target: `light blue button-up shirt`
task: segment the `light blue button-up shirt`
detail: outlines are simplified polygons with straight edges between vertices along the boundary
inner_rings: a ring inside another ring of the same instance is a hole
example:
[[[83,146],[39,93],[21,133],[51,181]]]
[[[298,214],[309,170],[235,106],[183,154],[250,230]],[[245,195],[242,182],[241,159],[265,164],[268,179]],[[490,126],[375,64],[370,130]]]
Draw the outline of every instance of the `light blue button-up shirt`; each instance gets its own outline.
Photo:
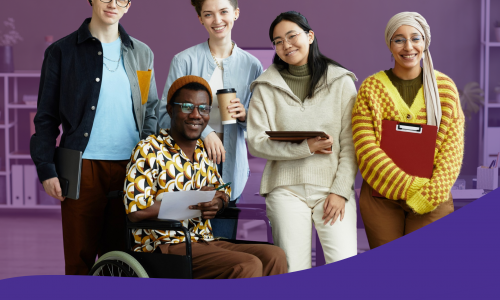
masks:
[[[111,43],[102,43],[104,62],[108,66],[103,68],[102,77],[102,82],[96,109],[96,113],[92,129],[87,146],[83,154],[83,159],[104,160],[129,160],[131,152],[140,139],[140,135],[135,122],[133,110],[132,92],[121,52],[122,42],[118,39]],[[108,60],[108,58],[116,61],[115,62]]]
[[[171,120],[166,111],[167,95],[171,85],[175,80],[183,76],[190,75],[200,76],[210,83],[210,78],[217,67],[210,52],[207,41],[187,49],[177,54],[172,60],[166,83],[158,110],[158,124],[160,128],[170,128],[170,124]],[[244,137],[244,133],[246,130],[247,122],[238,122],[235,124],[224,125],[224,139],[223,143],[226,151],[226,159],[223,165],[222,176],[224,182],[231,182],[232,193],[231,200],[239,198],[246,184],[249,174],[249,170],[246,145]],[[237,96],[241,101],[248,113],[248,107],[251,96],[250,85],[264,71],[259,60],[247,52],[239,48],[235,45],[231,56],[224,59],[223,82],[224,88],[235,88],[237,92]],[[202,139],[204,140],[208,134],[214,131],[208,124],[206,128],[202,133]]]

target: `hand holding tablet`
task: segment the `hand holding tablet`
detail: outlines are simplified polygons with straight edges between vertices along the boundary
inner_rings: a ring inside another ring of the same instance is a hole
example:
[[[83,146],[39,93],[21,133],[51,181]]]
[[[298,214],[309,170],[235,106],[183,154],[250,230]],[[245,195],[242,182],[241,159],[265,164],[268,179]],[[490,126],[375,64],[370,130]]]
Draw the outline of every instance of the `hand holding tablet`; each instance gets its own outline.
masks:
[[[271,140],[282,141],[287,142],[300,143],[307,138],[310,151],[316,154],[331,154],[333,149],[332,148],[333,141],[331,136],[322,131],[267,131],[265,132]]]

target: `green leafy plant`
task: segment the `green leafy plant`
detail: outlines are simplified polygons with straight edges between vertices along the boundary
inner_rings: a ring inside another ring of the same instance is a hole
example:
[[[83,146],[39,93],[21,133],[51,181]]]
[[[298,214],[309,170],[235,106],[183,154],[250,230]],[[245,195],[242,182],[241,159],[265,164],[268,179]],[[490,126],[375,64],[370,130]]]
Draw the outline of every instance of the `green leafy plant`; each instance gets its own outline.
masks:
[[[463,91],[459,90],[459,92],[462,108],[466,116],[470,119],[473,114],[477,113],[482,105],[484,105],[484,91],[482,90],[477,82],[469,82],[464,87]]]

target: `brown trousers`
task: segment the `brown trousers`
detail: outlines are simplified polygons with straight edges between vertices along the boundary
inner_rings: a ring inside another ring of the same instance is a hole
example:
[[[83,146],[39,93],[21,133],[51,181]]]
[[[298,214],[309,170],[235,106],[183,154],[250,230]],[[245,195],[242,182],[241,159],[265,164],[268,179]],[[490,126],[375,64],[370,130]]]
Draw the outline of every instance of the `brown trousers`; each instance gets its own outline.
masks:
[[[193,275],[193,279],[222,279],[241,278],[260,277],[287,273],[287,265],[286,256],[283,250],[277,246],[262,244],[235,244],[224,241],[219,241],[203,242],[192,243],[192,253]],[[185,255],[185,243],[179,244],[164,244],[159,246],[162,253],[166,254]]]
[[[65,199],[61,205],[65,267],[66,275],[87,275],[94,263],[97,255],[101,256],[107,252],[116,250],[125,251],[126,247],[126,241],[125,210],[122,198],[107,199],[107,195],[110,191],[123,190],[127,161],[110,161],[88,160],[84,159],[82,163],[80,194],[79,200]]]
[[[372,196],[372,187],[364,181],[363,182],[360,193],[359,206],[371,250],[372,249],[387,243],[423,227],[455,211],[454,210],[453,200],[450,192],[449,200],[441,204],[432,212],[426,214],[420,215],[414,213],[404,200],[393,200],[382,198]]]

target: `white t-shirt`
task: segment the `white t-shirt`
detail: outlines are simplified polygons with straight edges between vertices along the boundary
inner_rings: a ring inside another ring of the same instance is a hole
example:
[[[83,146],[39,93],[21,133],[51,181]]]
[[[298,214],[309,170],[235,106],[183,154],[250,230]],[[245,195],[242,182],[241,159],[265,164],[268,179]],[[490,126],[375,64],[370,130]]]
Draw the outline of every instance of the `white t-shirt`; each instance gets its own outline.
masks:
[[[220,112],[219,105],[216,93],[218,89],[223,89],[223,71],[216,66],[210,80],[209,84],[212,91],[213,100],[212,103],[212,109],[210,113],[210,119],[208,125],[212,127],[217,133],[223,133],[223,127]],[[219,64],[219,65],[223,66],[223,59],[216,58]]]

